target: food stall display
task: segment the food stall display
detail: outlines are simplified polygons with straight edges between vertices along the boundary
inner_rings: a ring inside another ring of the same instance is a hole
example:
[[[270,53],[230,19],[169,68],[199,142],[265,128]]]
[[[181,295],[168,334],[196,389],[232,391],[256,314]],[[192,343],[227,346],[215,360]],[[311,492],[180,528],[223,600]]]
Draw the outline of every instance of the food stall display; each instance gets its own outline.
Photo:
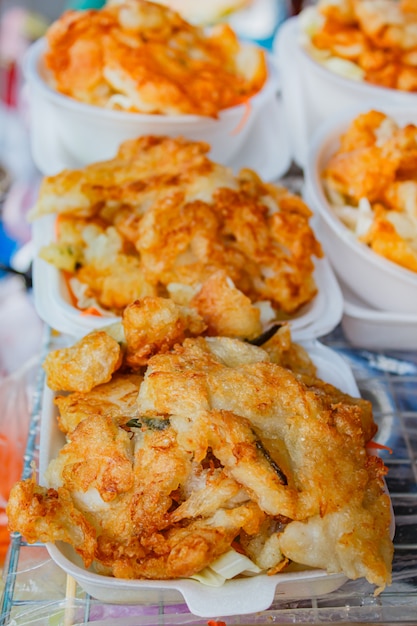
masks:
[[[412,0],[319,0],[279,25],[271,51],[240,38],[225,19],[187,19],[186,4],[143,0],[108,0],[98,8],[66,10],[26,52],[24,70],[31,112],[31,151],[43,178],[28,218],[32,226],[34,304],[46,330],[22,475],[12,486],[5,511],[12,540],[4,570],[1,625],[10,624],[224,625],[282,623],[410,623],[417,609],[416,481],[417,281],[417,142],[415,97],[417,3]],[[219,16],[254,8],[255,2],[228,3],[211,9]]]

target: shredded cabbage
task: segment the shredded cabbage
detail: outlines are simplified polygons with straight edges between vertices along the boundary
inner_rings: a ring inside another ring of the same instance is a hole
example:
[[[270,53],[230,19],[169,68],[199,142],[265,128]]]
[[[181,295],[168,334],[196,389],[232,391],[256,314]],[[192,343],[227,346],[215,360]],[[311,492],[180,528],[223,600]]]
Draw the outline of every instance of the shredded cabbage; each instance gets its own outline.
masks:
[[[262,571],[256,564],[247,557],[239,553],[235,549],[231,549],[216,560],[209,566],[205,568],[196,574],[190,577],[191,578],[209,586],[218,587],[222,586],[226,580],[233,578],[240,574],[248,576],[261,573]]]

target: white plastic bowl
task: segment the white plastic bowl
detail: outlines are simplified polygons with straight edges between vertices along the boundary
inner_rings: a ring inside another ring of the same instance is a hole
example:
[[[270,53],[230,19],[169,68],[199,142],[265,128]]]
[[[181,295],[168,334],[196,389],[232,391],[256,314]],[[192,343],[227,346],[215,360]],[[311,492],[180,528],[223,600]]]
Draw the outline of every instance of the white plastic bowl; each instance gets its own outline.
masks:
[[[417,274],[398,265],[373,252],[369,247],[359,241],[354,234],[336,217],[326,197],[321,180],[321,174],[330,156],[337,149],[341,135],[357,115],[368,110],[355,108],[332,118],[318,128],[311,141],[305,168],[305,199],[312,211],[320,217],[318,228],[318,236],[338,278],[358,297],[371,307],[382,311],[417,315]],[[385,113],[402,125],[409,123],[417,124],[417,108],[407,110],[402,107],[380,106],[379,110]]]
[[[282,87],[283,111],[287,122],[293,156],[300,168],[305,166],[309,142],[316,128],[331,116],[355,105],[364,106],[366,102],[382,105],[396,105],[410,108],[417,107],[417,94],[373,85],[365,82],[343,77],[329,70],[313,59],[300,44],[300,17],[295,17],[286,21],[279,29],[274,44],[274,49],[277,59]]]
[[[93,162],[105,160],[114,156],[120,144],[125,140],[145,135],[183,136],[189,139],[205,141],[211,145],[210,158],[227,166],[234,156],[238,154],[250,132],[252,126],[263,106],[275,99],[278,87],[276,72],[271,64],[269,68],[269,76],[262,90],[250,99],[250,112],[248,118],[246,105],[242,104],[222,111],[217,119],[194,115],[158,115],[134,113],[107,109],[79,102],[58,92],[49,86],[46,80],[46,71],[42,60],[47,44],[43,37],[30,47],[24,60],[24,76],[29,89],[29,97],[31,113],[31,147],[34,161],[43,174],[57,173],[54,164],[49,162],[47,147],[51,142],[60,156],[60,162],[69,168],[80,167]]]
[[[344,300],[344,312],[341,324],[346,337],[353,346],[374,350],[417,350],[417,316],[412,314],[386,312],[373,309],[368,306],[346,287],[342,285]]]

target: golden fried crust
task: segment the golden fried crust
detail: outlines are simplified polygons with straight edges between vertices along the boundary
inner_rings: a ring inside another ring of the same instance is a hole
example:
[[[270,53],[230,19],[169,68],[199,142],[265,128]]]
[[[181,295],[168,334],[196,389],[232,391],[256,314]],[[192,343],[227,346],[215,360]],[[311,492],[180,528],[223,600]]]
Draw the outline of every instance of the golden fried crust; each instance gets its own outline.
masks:
[[[301,346],[292,342],[290,328],[288,324],[283,324],[271,338],[262,345],[262,349],[269,355],[271,361],[294,372],[296,374],[304,375],[317,381],[317,371],[316,367],[309,356],[306,350]]]
[[[109,381],[116,370],[121,366],[123,357],[120,345],[104,331],[95,331],[86,336],[73,346],[51,352],[46,357],[43,366],[46,373],[48,386],[53,390],[62,391],[75,391],[84,392],[89,391],[96,386]]]
[[[126,337],[127,349],[125,360],[128,366],[132,368],[137,368],[146,364],[151,356],[160,352],[166,352],[177,343],[181,343],[187,337],[202,334],[207,325],[194,309],[177,305],[172,301],[165,298],[144,298],[134,302],[124,309],[123,320],[123,325]]]
[[[373,419],[372,404],[368,401],[361,398],[356,398],[342,392],[334,386],[308,374],[302,374],[301,378],[302,382],[320,398],[324,405],[331,411],[335,413],[339,428],[349,434],[350,426],[352,422],[352,415],[356,412],[358,417],[353,421],[356,422],[359,418],[365,442],[370,442],[377,432],[377,426]]]
[[[251,304],[251,300],[235,287],[224,271],[220,270],[210,277],[190,303],[200,313],[207,325],[207,334],[215,336],[244,337],[253,338],[259,335],[263,329],[260,320],[260,310]]]
[[[368,403],[362,404],[358,401],[343,402],[343,395],[337,395],[333,389],[322,387],[316,393],[314,387],[307,387],[290,372],[272,363],[260,362],[233,367],[219,367],[219,362],[209,358],[205,351],[198,352],[199,345],[188,341],[173,354],[159,355],[153,358],[138,397],[139,410],[151,414],[176,415],[205,414],[207,405],[213,410],[226,410],[249,420],[260,437],[277,438],[285,442],[286,459],[291,458],[290,472],[287,476],[289,500],[282,499],[274,514],[282,513],[293,519],[336,508],[357,489],[362,489],[366,483],[365,458],[365,440],[373,430]],[[198,440],[191,438],[199,450],[211,444],[207,430],[211,422],[215,423],[215,413],[210,413],[205,427],[200,423]],[[324,486],[334,479],[341,484],[336,492],[328,491]],[[318,466],[312,459],[313,450],[319,450],[321,462]],[[257,494],[264,493],[265,487],[257,483]],[[336,467],[333,461],[335,455],[340,461]],[[298,491],[298,496],[293,493],[294,485]],[[193,376],[194,368],[198,377]],[[261,464],[258,471],[263,472]]]
[[[100,10],[80,11],[68,11],[51,26],[47,33],[48,49],[44,58],[46,66],[50,71],[57,90],[78,100],[94,105],[152,114],[194,114],[216,117],[221,110],[244,102],[261,89],[267,77],[267,67],[264,53],[256,47],[240,43],[228,24],[219,25],[208,33],[184,21],[178,14],[166,7],[143,0],[126,0],[120,3],[109,3]]]
[[[10,493],[7,506],[8,525],[11,530],[21,533],[30,544],[39,541],[64,541],[71,544],[82,557],[86,566],[90,565],[94,558],[95,530],[73,504],[71,497],[66,489],[49,489],[36,485],[35,479],[28,479],[15,484]]]
[[[119,424],[125,423],[136,415],[136,398],[141,380],[141,376],[136,374],[125,374],[121,375],[115,374],[109,382],[98,385],[88,392],[75,392],[67,395],[63,395],[55,397],[55,403],[59,410],[58,423],[61,430],[66,434],[73,432],[81,421],[94,415],[111,416],[114,421]]]
[[[169,510],[172,506],[176,491],[186,481],[191,469],[191,453],[183,449],[178,445],[175,432],[170,427],[161,431],[147,431],[144,435],[144,445],[137,450],[135,460],[135,492],[132,503],[132,518],[136,531],[145,537],[165,528],[170,525]]]
[[[54,480],[62,480],[62,484],[71,492],[78,491],[85,492],[89,489],[95,488],[104,502],[109,502],[115,499],[118,495],[128,491],[133,485],[133,457],[129,433],[122,429],[108,416],[93,416],[82,421],[71,434],[71,440],[61,451],[50,472],[55,476]]]
[[[209,146],[204,143],[164,137],[144,137],[125,142],[114,159],[88,166],[77,173],[66,172],[46,179],[32,217],[39,217],[55,210],[59,215],[56,241],[41,251],[40,255],[60,269],[72,271],[70,283],[78,308],[87,308],[92,302],[118,315],[133,301],[150,296],[165,296],[182,293],[178,303],[186,306],[199,291],[195,306],[210,327],[210,333],[252,337],[259,332],[259,315],[254,306],[258,301],[267,301],[274,314],[292,315],[316,296],[313,257],[322,257],[322,250],[309,223],[311,212],[302,200],[284,188],[264,183],[254,172],[245,169],[237,176],[228,168],[212,162],[207,156]],[[220,292],[223,309],[216,299]],[[213,278],[218,271],[223,280]]]
[[[60,539],[71,543],[89,565],[93,559],[99,572],[120,577],[167,579],[194,575],[230,548],[233,541],[241,536],[251,558],[270,573],[282,570],[291,558],[301,564],[347,574],[352,578],[363,576],[381,588],[390,581],[392,545],[389,535],[390,509],[383,482],[386,469],[380,458],[367,456],[365,446],[375,429],[369,404],[316,379],[306,355],[291,348],[288,330],[284,328],[275,341],[270,340],[270,353],[249,343],[225,337],[191,338],[151,357],[143,379],[118,373],[112,382],[103,384],[86,393],[76,392],[58,400],[70,435],[57,458],[52,460],[45,475],[50,489],[38,488],[33,481],[23,481],[16,486],[10,499],[10,528],[26,533],[32,542],[39,536],[45,541]],[[281,359],[293,362],[298,371],[293,372],[277,364]],[[138,389],[136,413],[132,414],[133,387]]]

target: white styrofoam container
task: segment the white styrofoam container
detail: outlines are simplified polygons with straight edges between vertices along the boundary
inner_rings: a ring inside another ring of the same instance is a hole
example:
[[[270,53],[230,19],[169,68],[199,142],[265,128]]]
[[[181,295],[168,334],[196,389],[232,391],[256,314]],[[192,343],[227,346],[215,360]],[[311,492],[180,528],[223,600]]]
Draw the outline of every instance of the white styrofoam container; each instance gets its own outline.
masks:
[[[114,156],[120,144],[125,140],[145,135],[164,135],[174,137],[181,136],[189,139],[205,141],[211,145],[210,157],[215,161],[227,165],[237,158],[250,135],[257,118],[266,113],[265,108],[277,100],[278,82],[277,71],[273,63],[269,63],[269,76],[263,88],[251,98],[248,105],[243,104],[221,111],[217,119],[195,115],[152,115],[112,110],[79,102],[56,91],[47,84],[46,73],[42,60],[47,41],[43,37],[30,46],[24,61],[24,75],[29,91],[31,126],[31,148],[34,162],[44,175],[54,174],[65,168],[81,167],[93,162],[105,160]],[[285,130],[280,129],[280,136],[275,137],[276,142],[286,142]],[[271,132],[278,130],[276,123]]]
[[[34,256],[33,267],[34,300],[37,312],[41,319],[57,331],[77,337],[80,337],[95,329],[109,324],[120,319],[114,316],[102,317],[82,314],[71,302],[65,282],[60,271],[49,263],[39,258],[38,252],[41,247],[55,240],[55,215],[49,215],[36,220],[33,225]],[[313,300],[295,315],[290,321],[293,340],[298,341],[322,336],[333,330],[341,320],[343,308],[343,300],[340,288],[327,259],[314,259],[315,265],[315,271],[314,275],[318,289],[318,293]]]
[[[194,580],[184,579],[162,581],[150,580],[125,580],[104,576],[85,569],[80,558],[70,546],[60,542],[46,545],[53,560],[66,572],[74,578],[83,589],[93,597],[101,601],[114,604],[148,604],[163,601],[166,605],[185,601],[191,613],[203,617],[223,616],[254,613],[269,608],[275,597],[282,599],[310,598],[328,593],[340,587],[348,579],[342,574],[328,574],[322,570],[309,570],[277,574],[273,576],[259,575],[226,581],[222,587],[209,587]],[[316,341],[302,342],[317,368],[318,376],[349,394],[358,397],[359,392],[350,367],[340,355]],[[58,428],[56,417],[56,407],[53,402],[53,392],[45,387],[41,420],[41,434],[39,460],[39,473],[41,485],[49,461],[56,457],[65,440],[63,433]]]
[[[274,48],[280,73],[284,113],[287,122],[293,158],[300,167],[305,167],[309,143],[316,127],[331,116],[353,105],[366,106],[367,101],[377,106],[392,104],[417,109],[417,94],[381,87],[341,76],[329,70],[313,59],[300,45],[300,17],[292,17],[279,28],[274,44]]]
[[[355,106],[321,124],[311,140],[305,167],[305,182],[304,197],[312,211],[321,218],[318,227],[318,236],[337,276],[352,292],[370,307],[383,311],[417,316],[417,273],[406,269],[374,252],[357,238],[336,216],[326,198],[321,180],[321,173],[330,157],[338,147],[340,136],[359,113],[368,111],[370,109]],[[409,123],[417,124],[417,108],[406,108],[381,104],[377,109],[384,112],[402,125]]]
[[[344,298],[344,311],[341,324],[346,338],[353,346],[373,350],[417,350],[417,315],[382,311],[371,308],[354,294],[346,286],[342,285],[342,290]]]

